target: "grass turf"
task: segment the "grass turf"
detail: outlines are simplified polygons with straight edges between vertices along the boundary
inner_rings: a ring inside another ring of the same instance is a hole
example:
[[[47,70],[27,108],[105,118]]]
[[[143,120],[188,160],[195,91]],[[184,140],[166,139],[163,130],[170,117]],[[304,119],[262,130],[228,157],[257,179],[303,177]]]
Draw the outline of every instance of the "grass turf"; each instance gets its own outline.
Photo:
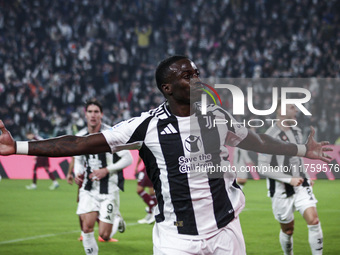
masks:
[[[26,190],[24,186],[30,184],[30,180],[13,180],[3,179],[0,183],[0,254],[12,255],[26,254],[75,255],[84,253],[81,242],[77,241],[80,233],[78,218],[75,212],[77,206],[76,201],[77,187],[68,185],[65,180],[59,180],[60,188],[52,192],[48,188],[51,183],[49,180],[38,180],[38,190]],[[246,207],[240,217],[247,248],[247,254],[282,254],[278,239],[279,231],[279,225],[272,216],[270,199],[266,195],[266,185],[264,180],[256,181],[250,180],[245,186],[244,190],[246,197]],[[120,241],[116,243],[99,243],[99,250],[102,255],[130,254],[147,255],[152,254],[152,225],[138,225],[137,220],[145,216],[144,210],[145,205],[135,192],[136,186],[136,180],[126,181],[125,192],[121,192],[121,211],[127,224],[126,232],[122,234],[118,233],[114,236]],[[340,181],[317,180],[313,191],[319,201],[318,210],[322,225],[324,236],[324,254],[340,254],[340,246],[338,242],[340,235],[340,204],[339,200],[340,190]],[[300,214],[296,212],[294,239],[294,254],[311,254],[308,242],[308,233],[306,225]]]

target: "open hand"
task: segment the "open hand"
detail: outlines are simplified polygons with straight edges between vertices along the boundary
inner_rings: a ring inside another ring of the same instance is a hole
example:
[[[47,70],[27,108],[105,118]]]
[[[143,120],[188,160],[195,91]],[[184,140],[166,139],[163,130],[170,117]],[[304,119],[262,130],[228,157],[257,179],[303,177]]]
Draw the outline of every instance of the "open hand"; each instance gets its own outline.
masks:
[[[0,155],[8,155],[15,154],[16,150],[16,146],[15,142],[10,133],[5,127],[5,126],[1,119],[0,122],[0,128],[1,132],[0,139]]]
[[[312,159],[317,159],[330,163],[332,157],[327,154],[326,151],[333,151],[333,149],[329,147],[328,147],[324,145],[328,145],[330,143],[328,141],[316,142],[314,138],[315,133],[315,129],[312,127],[311,126],[311,131],[308,137],[307,144],[306,143],[307,149],[306,155],[305,157]]]

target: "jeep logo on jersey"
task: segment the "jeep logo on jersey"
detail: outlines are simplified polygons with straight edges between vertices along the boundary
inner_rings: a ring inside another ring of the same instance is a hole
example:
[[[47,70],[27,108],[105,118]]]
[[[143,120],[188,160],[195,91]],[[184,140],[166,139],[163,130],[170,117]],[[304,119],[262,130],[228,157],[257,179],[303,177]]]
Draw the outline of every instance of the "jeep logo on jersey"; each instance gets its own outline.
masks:
[[[200,138],[200,137],[194,135],[190,135],[189,137],[185,139],[185,147],[188,152],[190,152],[194,153],[200,151],[200,149],[202,146],[202,142]]]

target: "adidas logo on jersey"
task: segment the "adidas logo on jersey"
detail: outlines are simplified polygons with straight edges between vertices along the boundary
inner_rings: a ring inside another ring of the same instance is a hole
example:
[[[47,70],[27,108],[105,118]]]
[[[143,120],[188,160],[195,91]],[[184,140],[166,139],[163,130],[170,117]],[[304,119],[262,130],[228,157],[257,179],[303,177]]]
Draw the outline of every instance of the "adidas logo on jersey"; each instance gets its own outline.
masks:
[[[177,131],[171,123],[169,123],[163,130],[160,134],[163,135],[170,134],[174,134],[178,133]]]
[[[111,220],[110,216],[109,215],[104,219]]]

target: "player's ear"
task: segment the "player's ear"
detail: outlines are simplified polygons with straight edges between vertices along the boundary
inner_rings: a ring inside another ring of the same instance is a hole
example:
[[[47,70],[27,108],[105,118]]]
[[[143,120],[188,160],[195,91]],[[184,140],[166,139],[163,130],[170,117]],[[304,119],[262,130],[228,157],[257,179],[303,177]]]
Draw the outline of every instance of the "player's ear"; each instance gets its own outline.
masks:
[[[170,83],[165,83],[161,85],[162,90],[164,95],[171,95],[172,93],[172,87]]]

